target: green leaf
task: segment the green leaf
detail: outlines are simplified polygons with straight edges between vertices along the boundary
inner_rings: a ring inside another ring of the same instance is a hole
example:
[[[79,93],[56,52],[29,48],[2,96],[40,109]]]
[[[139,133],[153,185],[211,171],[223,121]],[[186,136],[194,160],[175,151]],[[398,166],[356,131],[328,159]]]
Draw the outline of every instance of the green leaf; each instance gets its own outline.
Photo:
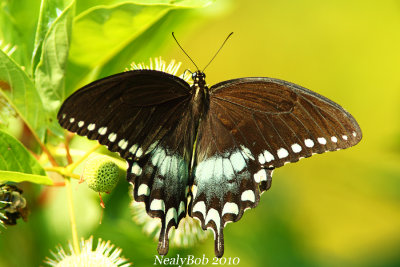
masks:
[[[200,7],[205,7],[215,1],[213,0],[157,0],[101,0],[93,1],[91,0],[82,0],[77,3],[77,10],[78,14],[93,7],[102,5],[106,6],[107,5],[113,5],[123,3],[132,3],[140,5],[158,5],[156,4],[164,5],[168,5],[174,7],[185,7],[189,8]]]
[[[32,60],[32,70],[33,68],[32,74],[34,72],[42,54],[42,46],[45,39],[47,33],[49,32],[51,27],[55,22],[58,17],[61,16],[62,12],[70,1],[65,0],[42,0],[41,2],[39,18],[36,32],[34,48]]]
[[[99,6],[88,10],[80,14],[76,19],[72,38],[68,71],[67,87],[69,92],[105,74],[109,74],[108,70],[114,69],[118,66],[120,71],[130,62],[133,56],[139,56],[141,60],[145,56],[149,56],[147,47],[152,47],[152,51],[161,49],[160,43],[164,40],[166,36],[170,37],[169,33],[157,34],[158,38],[153,35],[160,28],[167,28],[172,25],[182,24],[181,17],[169,17],[167,21],[168,25],[161,23],[167,16],[171,10],[208,6],[212,1],[180,1],[180,6],[170,5],[141,5],[128,2],[111,6]],[[111,63],[110,67],[105,66]]]
[[[0,130],[0,170],[9,171],[21,172],[29,174],[45,175],[46,174],[44,170],[39,163],[27,150],[19,141],[12,136],[3,131]]]
[[[40,0],[21,0],[15,1],[0,1],[0,38],[7,44],[18,47],[17,48],[11,57],[22,66],[27,67],[25,68],[31,70],[30,64],[33,48],[33,44],[32,40],[34,39],[35,35],[40,3]]]
[[[72,40],[70,54],[70,60],[79,65],[83,65],[98,68],[102,66],[128,45],[140,34],[165,15],[172,8],[168,6],[146,6],[127,3],[109,7],[101,7],[95,8],[83,13],[76,18]]]
[[[45,112],[42,101],[32,81],[21,67],[12,59],[0,49],[0,92],[7,100],[7,101],[24,121],[28,126],[37,136],[40,140],[44,139],[46,129],[46,125],[51,123]]]
[[[186,19],[190,19],[191,13],[183,11],[181,8],[177,10],[173,10],[161,19],[158,21],[142,34],[135,39],[132,43],[116,55],[102,68],[98,74],[99,77],[104,77],[116,73],[121,72],[122,68],[129,66],[132,62],[139,63],[143,62],[147,64],[150,57],[155,57],[160,56],[163,52],[168,50],[172,46],[176,46],[176,43],[172,40],[171,32],[178,29]],[[159,47],[161,42],[165,43],[165,46]],[[169,63],[170,58],[163,58]]]
[[[53,185],[53,182],[49,177],[41,175],[28,174],[19,172],[8,171],[4,171],[0,170],[0,182],[6,182],[4,181],[13,182],[18,182],[16,183],[25,182],[30,182],[38,184],[49,185]]]
[[[42,42],[42,48],[37,47],[41,52],[40,60],[35,71],[35,84],[42,99],[45,104],[45,108],[54,123],[55,124],[51,125],[52,130],[60,131],[60,127],[56,123],[56,114],[58,109],[65,97],[65,74],[68,55],[72,24],[74,16],[75,1],[72,1],[59,15],[52,24]],[[38,37],[37,42],[40,42],[40,37]]]

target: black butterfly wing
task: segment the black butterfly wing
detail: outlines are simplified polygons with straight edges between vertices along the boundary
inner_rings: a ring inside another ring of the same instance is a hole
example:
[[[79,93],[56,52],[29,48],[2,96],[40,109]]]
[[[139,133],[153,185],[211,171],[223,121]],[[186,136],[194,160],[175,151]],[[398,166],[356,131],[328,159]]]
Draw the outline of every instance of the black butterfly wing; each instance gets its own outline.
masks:
[[[187,111],[190,99],[190,86],[182,79],[162,72],[145,70],[120,73],[94,82],[73,93],[63,104],[58,114],[58,120],[63,127],[91,139],[96,139],[102,144],[107,146],[109,150],[117,152],[128,161],[127,179],[135,185],[134,192],[135,201],[145,202],[147,212],[150,216],[160,218],[162,222],[159,249],[160,254],[166,254],[168,250],[168,232],[170,227],[178,225],[180,219],[186,215],[186,209],[188,186],[188,168],[192,152],[194,131],[191,114]]]
[[[193,173],[193,200],[191,214],[201,220],[203,228],[211,227],[215,234],[215,251],[217,256],[223,256],[223,228],[227,222],[240,220],[245,209],[254,207],[258,204],[260,193],[270,188],[273,169],[290,162],[295,162],[304,157],[308,157],[314,154],[346,148],[358,143],[362,136],[360,128],[354,118],[340,106],[332,101],[307,89],[291,83],[271,78],[243,78],[220,83],[210,88],[210,109],[205,119],[200,126],[196,150],[196,166]]]

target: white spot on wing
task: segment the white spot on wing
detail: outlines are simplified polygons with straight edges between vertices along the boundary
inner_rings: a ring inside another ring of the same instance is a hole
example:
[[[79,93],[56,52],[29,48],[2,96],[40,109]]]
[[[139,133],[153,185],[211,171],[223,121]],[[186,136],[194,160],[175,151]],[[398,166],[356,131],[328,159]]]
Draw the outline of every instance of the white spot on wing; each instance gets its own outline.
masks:
[[[347,135],[343,135],[342,137],[344,140],[348,140],[348,139]]]
[[[264,153],[264,155],[266,162],[270,162],[275,159],[274,157],[269,151],[265,150]]]
[[[143,154],[143,150],[139,147],[136,153],[136,157],[141,157]]]
[[[226,203],[225,204],[222,212],[222,216],[223,216],[228,213],[238,215],[239,213],[239,209],[237,204],[232,202],[228,202]]]
[[[292,150],[294,153],[298,153],[302,151],[302,148],[299,144],[295,143],[291,145]]]
[[[211,208],[208,212],[205,220],[205,224],[208,224],[209,221],[214,221],[216,225],[217,230],[219,233],[220,225],[220,217],[218,211],[215,209]]]
[[[218,157],[215,159],[214,166],[214,177],[222,177],[223,173],[224,169],[223,171],[223,159],[222,157]]]
[[[264,164],[266,162],[265,158],[263,154],[259,154],[258,159],[258,160],[260,164]]]
[[[357,135],[357,133],[353,131],[352,134],[355,138]]]
[[[180,214],[185,212],[185,206],[183,201],[181,201],[179,206],[179,210],[178,215],[179,217]]]
[[[284,148],[281,148],[277,150],[277,154],[280,159],[287,157],[289,155],[288,151]]]
[[[306,146],[307,147],[311,148],[312,146],[313,148],[314,144],[313,140],[309,139],[305,139],[305,142],[304,142]]]
[[[102,127],[98,129],[98,133],[101,135],[105,135],[107,131],[107,127]]]
[[[109,134],[108,138],[110,142],[114,142],[116,140],[117,134],[116,133],[113,133]]]
[[[254,203],[255,201],[255,196],[253,191],[251,190],[247,190],[243,192],[241,196],[241,200],[244,201],[250,201]]]
[[[70,120],[70,123],[73,123],[75,120],[75,118],[70,118],[69,122]]]
[[[164,160],[162,160],[160,165],[159,166],[159,171],[162,176],[165,176],[171,165],[171,164],[172,157],[170,156],[165,156]]]
[[[140,176],[142,172],[142,169],[135,161],[132,166],[131,173],[135,174],[136,176]]]
[[[151,210],[155,210],[153,211],[160,210],[164,212],[165,212],[165,204],[163,200],[159,199],[155,199],[151,202],[150,209]]]
[[[223,168],[223,175],[229,179],[227,180],[232,180],[234,178],[235,174],[231,163],[229,159],[225,158],[224,158],[222,162]]]
[[[149,196],[150,194],[150,189],[147,184],[141,184],[138,189],[138,196],[145,195],[145,196]]]
[[[333,136],[332,135],[331,140],[332,142],[337,143],[338,140],[337,137]]]
[[[204,219],[206,216],[206,207],[204,201],[199,201],[201,202],[197,202],[194,206],[192,210],[194,214],[194,212],[200,212],[203,216]]]
[[[127,141],[124,139],[123,139],[119,141],[118,146],[123,150],[125,150],[126,149],[128,145],[128,141]]]
[[[134,154],[136,151],[138,147],[137,143],[136,145],[135,143],[129,150],[130,153]]]
[[[66,118],[66,114],[64,114],[66,113],[62,114],[62,119],[65,119]]]
[[[241,153],[239,151],[234,151],[230,157],[230,159],[232,163],[233,168],[238,172],[242,171],[246,166],[246,162],[243,157]]]
[[[84,125],[84,121],[79,121],[78,123],[78,127],[80,127],[80,128]]]
[[[171,220],[174,219],[176,224],[177,222],[177,213],[175,208],[173,207],[172,207],[168,209],[166,216],[166,225],[168,225]]]
[[[318,137],[317,139],[320,144],[325,145],[327,142],[325,138],[323,137]]]
[[[267,174],[265,170],[266,169],[262,169],[260,170],[256,173],[254,174],[254,178],[255,182],[259,183],[264,180],[267,180]]]
[[[94,130],[96,125],[93,123],[92,123],[88,125],[87,129],[90,131]]]

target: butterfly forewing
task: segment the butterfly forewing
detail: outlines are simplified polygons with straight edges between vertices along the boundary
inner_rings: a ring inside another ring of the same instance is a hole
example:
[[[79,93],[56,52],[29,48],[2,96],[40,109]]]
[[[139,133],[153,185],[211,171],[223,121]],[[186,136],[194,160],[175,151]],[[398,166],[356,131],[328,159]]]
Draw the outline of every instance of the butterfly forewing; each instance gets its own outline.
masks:
[[[107,146],[109,150],[119,152],[121,156],[127,159],[136,155],[140,156],[146,152],[152,144],[159,140],[176,125],[182,114],[186,111],[190,95],[190,87],[186,82],[179,78],[162,72],[142,70],[127,72],[108,77],[92,83],[77,91],[64,102],[58,114],[59,123],[66,129],[89,138],[98,140],[102,144]]]
[[[216,114],[224,125],[240,144],[246,144],[262,166],[272,168],[281,166],[287,162],[294,162],[303,157],[308,157],[315,153],[320,153],[347,148],[356,144],[360,141],[362,136],[360,128],[354,118],[339,105],[324,97],[300,86],[280,80],[268,78],[244,78],[221,83],[211,87],[211,96],[210,111]]]

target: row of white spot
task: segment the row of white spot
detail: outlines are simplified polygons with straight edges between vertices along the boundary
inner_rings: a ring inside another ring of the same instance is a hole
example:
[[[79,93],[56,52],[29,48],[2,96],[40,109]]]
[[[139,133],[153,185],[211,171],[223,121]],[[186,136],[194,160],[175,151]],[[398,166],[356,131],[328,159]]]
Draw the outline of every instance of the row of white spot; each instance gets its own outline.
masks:
[[[165,221],[165,222],[166,227],[173,218],[176,224],[177,222],[178,224],[178,216],[185,212],[185,206],[184,201],[181,201],[179,205],[178,211],[178,213],[174,207],[169,208],[166,214]],[[161,199],[153,199],[150,205],[150,210],[157,211],[161,211],[165,213],[165,204],[163,200]],[[145,195],[145,196],[149,196],[150,194],[150,190],[149,186],[145,184],[141,184],[138,189],[138,196]]]
[[[214,221],[217,226],[218,232],[221,221],[218,211],[212,208],[206,213],[206,206],[204,201],[198,201],[193,207],[193,212],[200,212],[205,220],[205,224],[208,224],[209,221]],[[172,207],[168,209],[165,220],[166,226],[173,218],[177,224],[177,218],[181,213],[185,212],[184,201],[180,201],[179,210],[177,213],[175,208]],[[222,217],[226,214],[232,214],[239,215],[239,208],[237,204],[232,202],[227,202],[224,206],[222,212]],[[165,213],[165,204],[163,200],[159,199],[153,199],[150,205],[150,210],[156,211],[159,210]],[[242,193],[241,198],[242,201],[246,201],[255,202],[255,193],[251,190],[247,190]],[[150,195],[150,188],[145,184],[141,184],[138,189],[138,194],[139,196],[143,195],[148,196]]]
[[[208,210],[208,213],[206,210],[206,206],[204,201],[198,201],[193,207],[192,211],[195,212],[200,212],[205,220],[205,225],[209,223],[209,221],[214,221],[217,227],[218,232],[219,234],[221,219],[218,212],[218,211],[212,208]],[[223,208],[221,217],[225,215],[226,214],[231,214],[238,215],[239,213],[239,208],[237,204],[232,202],[226,202]],[[254,203],[255,201],[255,195],[253,191],[251,190],[247,190],[241,193],[241,201],[249,201]],[[194,199],[197,191],[197,187],[193,185],[193,197]]]
[[[143,154],[143,150],[136,144],[134,144],[134,145],[130,147],[129,152],[133,154],[137,157],[141,157]],[[125,150],[128,146],[129,144],[127,140],[123,139],[119,140],[118,145],[122,150]],[[108,134],[108,140],[113,143],[117,140],[117,134],[112,132]],[[97,132],[101,135],[106,135],[108,128],[106,127],[100,127]],[[87,129],[88,131],[92,131],[96,129],[96,125],[95,123],[92,123],[88,124]],[[81,128],[85,125],[85,121],[79,121],[77,125],[80,129]],[[68,122],[73,123],[75,122],[75,118],[70,118]],[[64,120],[67,114],[63,114],[62,117]]]
[[[263,153],[259,154],[258,159],[259,163],[261,164],[265,164],[266,162],[270,162],[275,159],[274,155],[269,152],[269,151],[265,150]],[[285,158],[289,156],[289,151],[284,148],[279,148],[277,151],[277,155],[279,159]],[[299,144],[295,143],[291,145],[291,148],[294,153],[299,153],[302,151],[302,147]],[[314,146],[314,141],[310,139],[305,139],[304,142],[305,146],[311,148]],[[323,137],[318,137],[317,139],[318,143],[322,145],[326,145],[327,144],[327,140]],[[337,137],[332,135],[331,140],[333,143],[337,143],[338,141]],[[348,140],[348,136],[346,135],[342,135],[342,139],[344,140]],[[356,131],[351,134],[355,137],[357,136]]]
[[[242,171],[246,168],[247,162],[250,159],[255,160],[251,152],[247,147],[241,146],[241,150],[237,149],[230,154],[225,157],[217,154],[199,163],[196,167],[195,172],[195,176],[199,179],[204,183],[206,183],[214,177],[220,177],[225,176],[229,181],[235,177],[235,173],[238,173]]]

